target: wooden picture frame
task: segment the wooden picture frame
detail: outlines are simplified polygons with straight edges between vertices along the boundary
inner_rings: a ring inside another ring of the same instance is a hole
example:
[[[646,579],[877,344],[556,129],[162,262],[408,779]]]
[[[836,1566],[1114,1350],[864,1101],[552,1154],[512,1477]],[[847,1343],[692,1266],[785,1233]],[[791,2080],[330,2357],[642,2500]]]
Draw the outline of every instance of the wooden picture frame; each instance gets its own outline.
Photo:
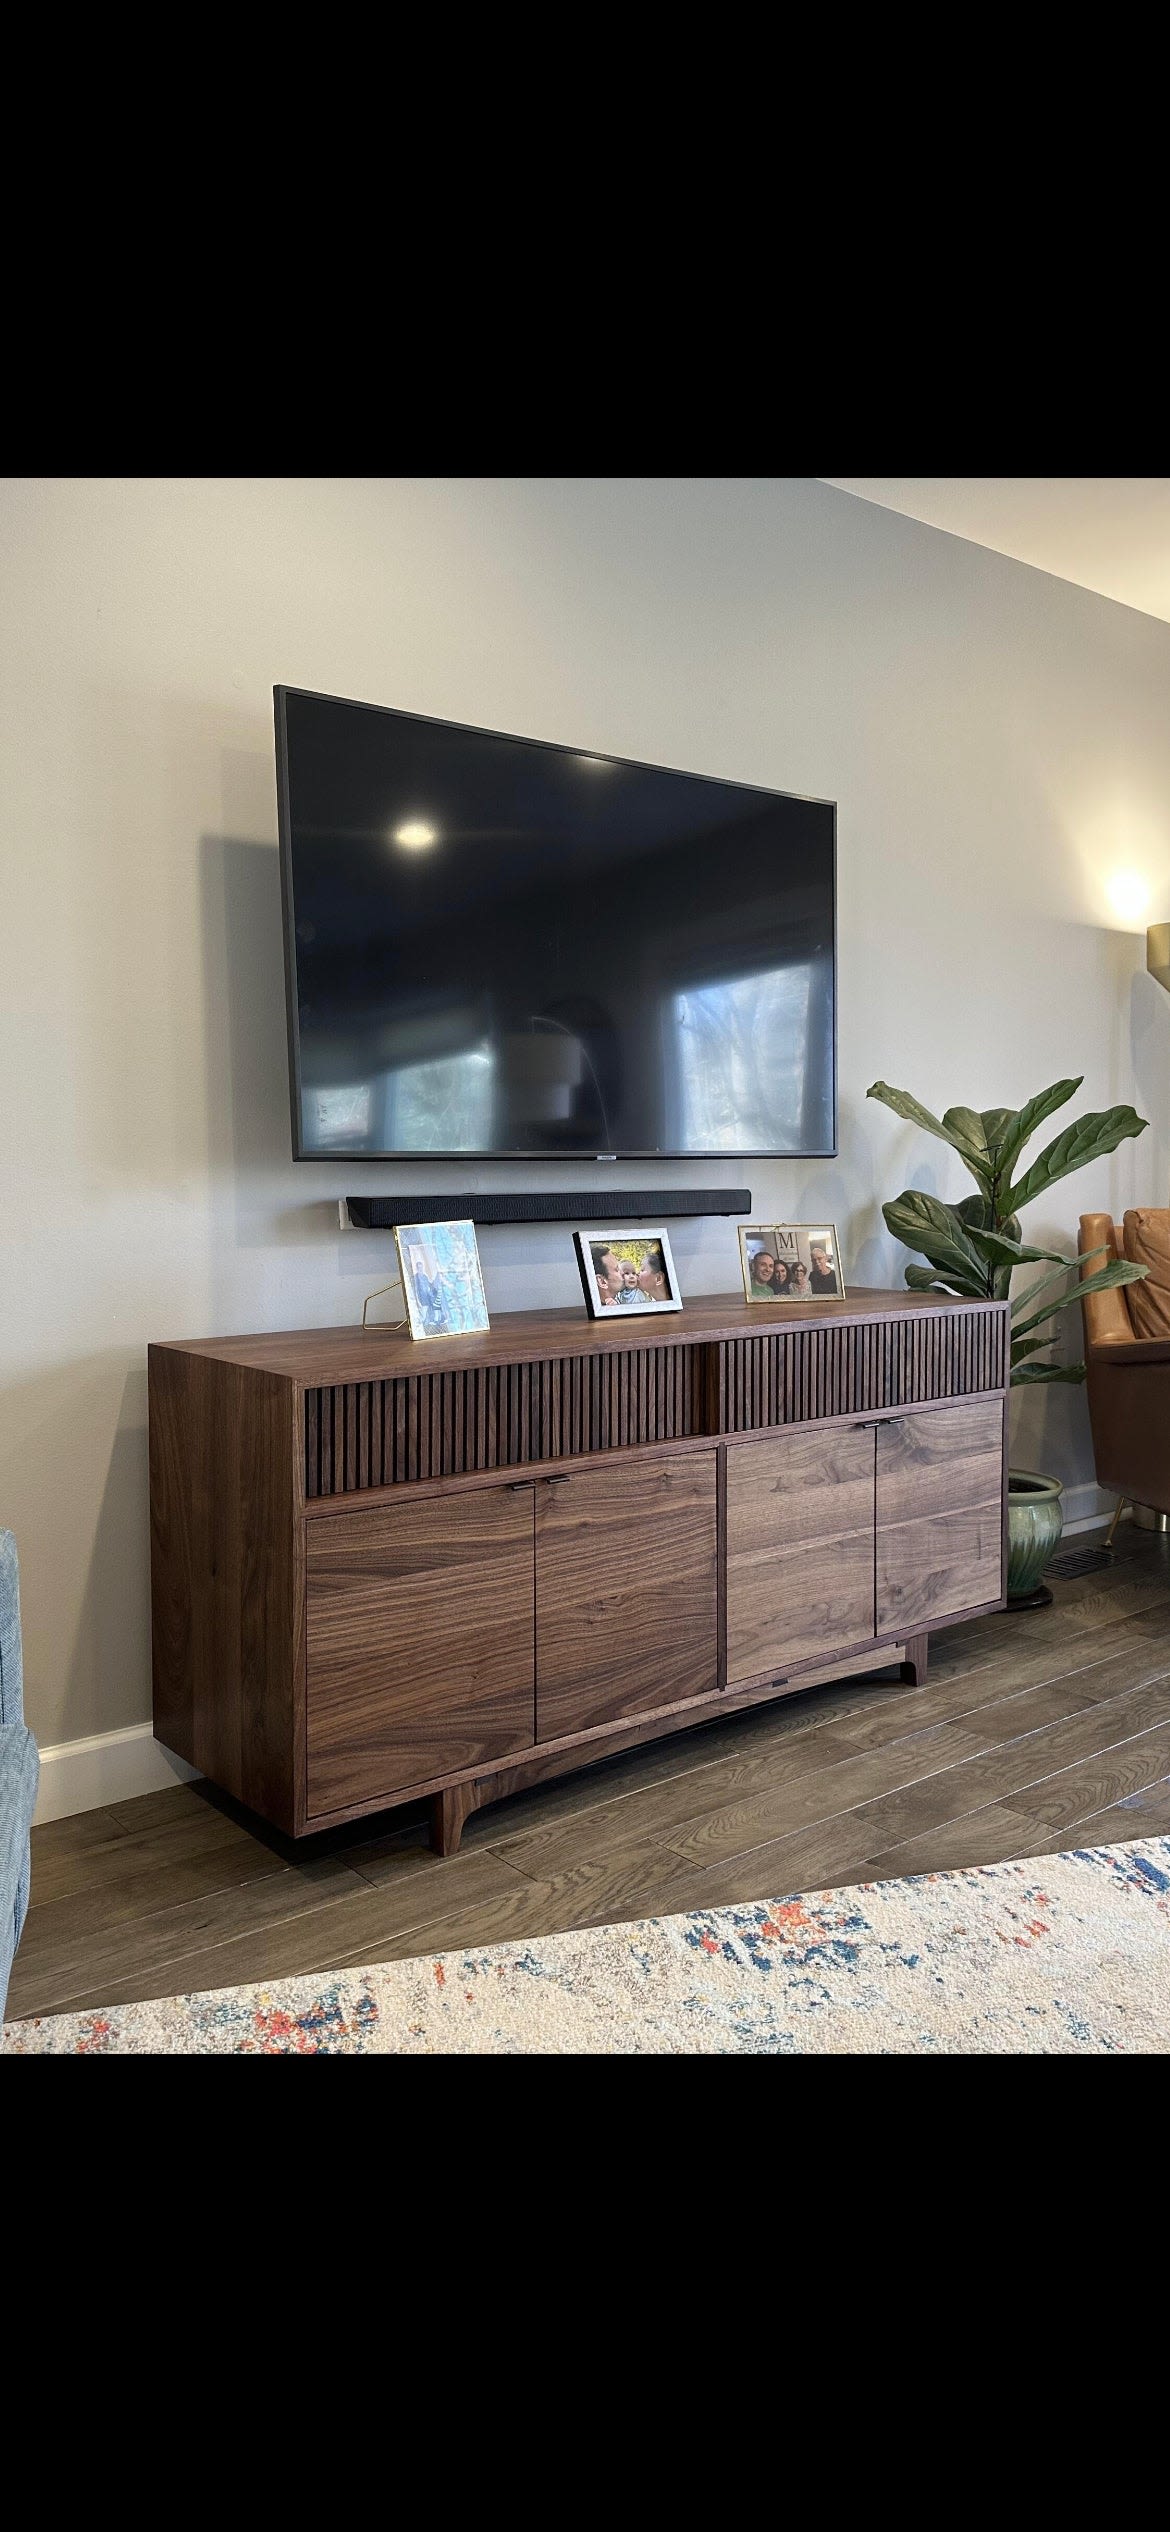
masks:
[[[683,1305],[668,1236],[663,1227],[633,1228],[623,1225],[613,1231],[577,1230],[574,1235],[579,1269],[587,1307],[592,1318],[633,1319],[650,1314],[681,1310]],[[609,1264],[614,1259],[623,1272],[618,1280]]]
[[[810,1303],[818,1300],[847,1297],[835,1224],[813,1224],[759,1224],[738,1226],[739,1250],[745,1298],[749,1303]]]

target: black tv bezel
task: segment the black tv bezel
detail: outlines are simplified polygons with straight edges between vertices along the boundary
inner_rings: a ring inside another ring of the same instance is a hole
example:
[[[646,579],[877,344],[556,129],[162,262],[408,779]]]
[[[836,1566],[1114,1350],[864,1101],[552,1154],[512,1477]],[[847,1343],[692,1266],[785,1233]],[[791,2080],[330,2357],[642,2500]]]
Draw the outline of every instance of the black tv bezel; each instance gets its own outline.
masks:
[[[446,1167],[463,1164],[579,1164],[644,1161],[689,1162],[758,1160],[795,1161],[836,1158],[839,1150],[838,1037],[837,801],[767,786],[736,783],[673,766],[615,756],[606,751],[542,740],[279,683],[273,687],[278,811],[278,828],[293,1162],[372,1165],[405,1163]],[[756,1149],[671,1151],[630,1147],[604,1153],[531,1150],[334,1152],[304,1149],[292,865],[292,832],[286,721],[286,703],[292,698],[330,703],[478,737],[500,737],[512,744],[559,756],[586,755],[627,769],[678,774],[693,782],[713,782],[757,798],[776,798],[831,811],[832,994],[831,1103],[833,1141],[825,1149],[785,1151]]]

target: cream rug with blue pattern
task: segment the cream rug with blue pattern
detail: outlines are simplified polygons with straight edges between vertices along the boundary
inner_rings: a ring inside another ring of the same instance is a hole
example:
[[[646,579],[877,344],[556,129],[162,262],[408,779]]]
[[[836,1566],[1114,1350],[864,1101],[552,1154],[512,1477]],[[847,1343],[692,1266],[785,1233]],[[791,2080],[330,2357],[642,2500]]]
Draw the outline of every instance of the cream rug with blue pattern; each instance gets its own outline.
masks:
[[[7,2024],[0,2035],[2,2053],[159,2054],[986,2054],[1166,2053],[1170,2048],[1170,1837],[653,1919],[307,1977]]]

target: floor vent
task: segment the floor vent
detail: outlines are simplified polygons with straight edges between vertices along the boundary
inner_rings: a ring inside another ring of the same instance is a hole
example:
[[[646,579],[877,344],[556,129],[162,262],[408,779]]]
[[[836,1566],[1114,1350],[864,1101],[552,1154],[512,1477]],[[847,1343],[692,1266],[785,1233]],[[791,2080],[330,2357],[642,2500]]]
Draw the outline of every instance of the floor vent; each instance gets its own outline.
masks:
[[[1044,1569],[1046,1576],[1060,1580],[1071,1580],[1111,1565],[1116,1561],[1114,1549],[1101,1545],[1069,1549],[1053,1557]]]

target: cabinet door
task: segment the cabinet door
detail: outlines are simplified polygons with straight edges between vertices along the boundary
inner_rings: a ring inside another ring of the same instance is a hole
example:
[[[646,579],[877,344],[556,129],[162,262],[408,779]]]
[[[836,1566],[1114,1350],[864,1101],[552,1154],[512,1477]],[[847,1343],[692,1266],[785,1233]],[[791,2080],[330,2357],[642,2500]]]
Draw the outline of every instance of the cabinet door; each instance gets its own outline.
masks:
[[[846,1426],[729,1445],[727,1452],[727,1685],[785,1671],[793,1664],[865,1644],[874,1637],[874,1506],[875,1434],[872,1427]]]
[[[718,1688],[717,1496],[716,1450],[692,1453],[615,1455],[611,1465],[560,1480],[539,1480],[536,1490],[537,1735],[541,1741],[667,1707]]]
[[[307,1606],[308,1806],[310,1816],[372,1800],[461,1767],[530,1748],[533,1738],[533,1488],[507,1486],[307,1520]]]
[[[1003,1588],[1003,1401],[984,1401],[925,1410],[877,1428],[877,1625],[879,1634],[903,1634],[1001,1599]]]

